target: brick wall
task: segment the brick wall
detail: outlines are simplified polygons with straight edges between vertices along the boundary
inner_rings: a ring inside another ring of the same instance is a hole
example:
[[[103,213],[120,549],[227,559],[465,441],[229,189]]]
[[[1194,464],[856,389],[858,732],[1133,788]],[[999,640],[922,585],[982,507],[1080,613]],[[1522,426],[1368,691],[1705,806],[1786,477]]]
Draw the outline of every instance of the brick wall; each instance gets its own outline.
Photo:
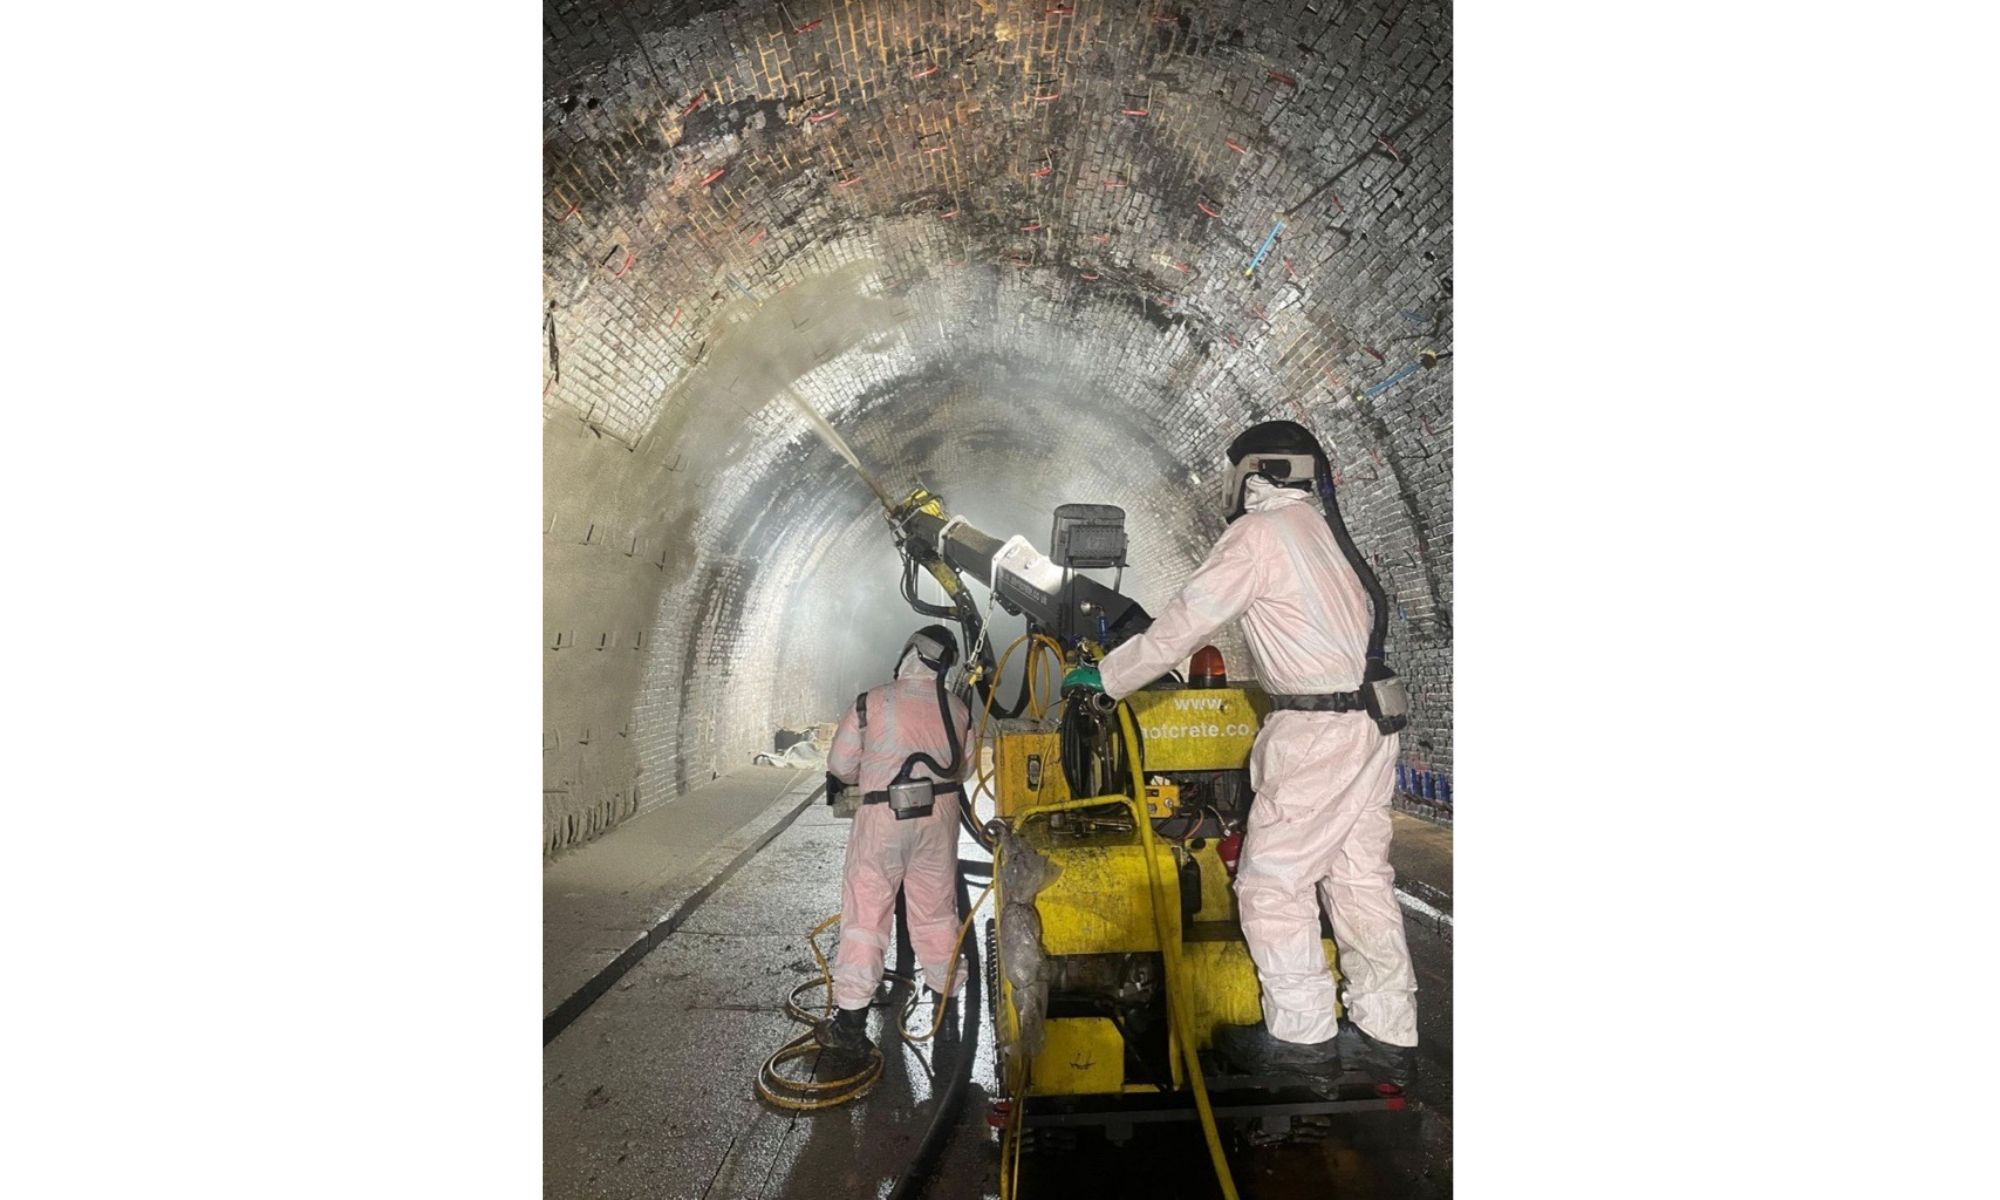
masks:
[[[748,759],[781,723],[822,720],[880,675],[915,615],[897,609],[895,563],[865,487],[812,433],[788,393],[823,411],[892,491],[923,481],[993,532],[1045,539],[1048,509],[1067,500],[1123,504],[1134,537],[1130,591],[1157,608],[1219,532],[1220,450],[1245,423],[1274,416],[1306,420],[1333,448],[1350,523],[1395,598],[1390,645],[1419,702],[1405,757],[1446,775],[1451,771],[1450,53],[1448,8],[1424,4],[1078,4],[828,3],[771,4],[639,3],[553,3],[546,8],[544,409],[548,430],[547,849],[560,850]],[[1278,221],[1284,224],[1253,276],[1244,271]]]

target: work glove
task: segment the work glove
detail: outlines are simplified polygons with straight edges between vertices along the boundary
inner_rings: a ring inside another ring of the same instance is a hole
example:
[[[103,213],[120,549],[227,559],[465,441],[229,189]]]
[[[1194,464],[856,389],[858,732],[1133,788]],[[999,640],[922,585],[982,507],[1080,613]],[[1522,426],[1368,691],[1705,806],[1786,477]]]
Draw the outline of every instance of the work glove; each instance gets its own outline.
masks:
[[[1065,700],[1074,699],[1100,712],[1108,712],[1115,708],[1116,702],[1104,693],[1100,671],[1097,666],[1090,664],[1080,664],[1066,673],[1060,686],[1060,694]]]

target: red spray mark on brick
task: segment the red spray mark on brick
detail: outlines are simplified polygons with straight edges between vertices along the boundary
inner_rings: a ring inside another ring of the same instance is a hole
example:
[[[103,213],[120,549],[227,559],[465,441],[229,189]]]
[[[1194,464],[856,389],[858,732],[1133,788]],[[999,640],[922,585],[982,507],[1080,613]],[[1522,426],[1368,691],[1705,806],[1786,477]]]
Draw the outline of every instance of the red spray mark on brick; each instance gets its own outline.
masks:
[[[717,168],[700,180],[699,185],[704,188],[708,187],[721,178],[725,173],[726,168]]]
[[[1091,236],[1093,241],[1099,244],[1109,243],[1110,234],[1095,234]]]
[[[934,63],[910,76],[914,79],[923,79],[935,74],[941,69],[940,65]]]
[[[1420,413],[1420,422],[1428,435],[1435,436],[1435,432],[1427,418]]]
[[[634,262],[636,255],[636,251],[628,250],[625,260],[614,274],[614,278],[619,278],[624,275]]]
[[[1298,87],[1298,81],[1294,75],[1273,70],[1267,73],[1267,80],[1292,87]]]
[[[1095,281],[1101,278],[1100,274],[1091,273],[1081,274],[1080,278],[1086,281]]]
[[[1170,264],[1174,269],[1185,274],[1191,272],[1191,264],[1180,262],[1175,262]]]
[[[1226,340],[1235,348],[1240,348],[1241,344],[1239,340],[1234,335],[1225,333]]]
[[[684,310],[681,308],[677,308],[673,318],[669,326],[669,330],[673,329],[678,323],[682,316]]]
[[[1103,186],[1108,189],[1117,189],[1124,188],[1128,186],[1125,182],[1109,179],[1103,180]]]
[[[1344,206],[1337,194],[1329,193],[1330,197],[1338,210],[1344,213]]]
[[[748,245],[754,246],[761,242],[767,234],[768,230],[761,230],[749,240]]]
[[[955,208],[944,213],[940,214],[941,219],[949,219],[957,217],[961,209]]]
[[[1292,262],[1288,257],[1282,260],[1289,277],[1296,278],[1297,274]]]
[[[556,380],[553,376],[545,386],[543,395],[545,399],[548,394],[555,384]]]
[[[1255,317],[1261,321],[1268,320],[1267,314],[1261,305],[1251,304],[1251,311]]]
[[[1246,154],[1246,148],[1232,139],[1225,138],[1225,145],[1231,150],[1239,154]]]
[[[834,108],[815,113],[808,116],[808,121],[813,124],[820,124],[838,115],[838,109]]]
[[[1386,360],[1383,354],[1372,346],[1364,345],[1363,350],[1378,361],[1378,363],[1385,363]]]
[[[1046,177],[1052,174],[1052,166],[1045,165],[1029,173],[1031,177],[1040,178]]]
[[[1055,92],[1046,94],[1038,94],[1031,97],[1032,101],[1043,102],[1053,101],[1060,98],[1061,92]]]
[[[859,176],[852,177],[838,181],[836,186],[843,189],[851,186],[861,181],[865,177]]]
[[[791,31],[794,36],[801,35],[812,30],[823,23],[823,18],[818,18],[795,28]]]
[[[1220,212],[1212,208],[1204,202],[1197,200],[1197,207],[1203,214],[1211,218],[1216,218],[1220,216]]]
[[[698,91],[694,97],[681,112],[680,116],[684,118],[696,111],[705,98],[705,91]]]
[[[926,148],[924,152],[927,156],[944,152],[949,148],[949,144],[942,144],[932,147]]]
[[[1384,465],[1384,461],[1379,451],[1371,448],[1371,455],[1377,465]]]
[[[1176,302],[1174,297],[1167,295],[1162,295],[1158,298],[1158,302],[1164,306],[1173,306]]]
[[[1034,222],[1021,227],[1021,233],[1034,232],[1042,229],[1043,225],[1038,222]]]
[[[578,203],[572,202],[567,209],[558,220],[558,224],[564,223],[579,212],[579,207]]]
[[[1389,152],[1393,159],[1401,164],[1404,161],[1398,151],[1385,137],[1377,134],[1377,141],[1383,148]]]
[[[1121,108],[1121,114],[1133,117],[1147,117],[1149,114],[1149,110],[1141,108],[1137,109],[1133,108]]]

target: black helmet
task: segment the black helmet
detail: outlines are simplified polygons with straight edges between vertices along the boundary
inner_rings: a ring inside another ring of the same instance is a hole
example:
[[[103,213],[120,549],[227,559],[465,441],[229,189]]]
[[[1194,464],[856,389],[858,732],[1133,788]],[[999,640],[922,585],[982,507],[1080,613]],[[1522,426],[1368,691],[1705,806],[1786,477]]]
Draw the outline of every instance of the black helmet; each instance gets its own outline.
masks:
[[[925,665],[938,672],[946,671],[957,662],[958,650],[954,634],[942,624],[931,624],[916,630],[906,642],[896,661],[896,671],[900,671],[909,654],[914,651]]]
[[[1248,428],[1230,444],[1227,455],[1232,467],[1225,480],[1225,511],[1231,521],[1243,515],[1247,480],[1257,474],[1278,485],[1314,491],[1318,480],[1331,477],[1325,450],[1311,432],[1295,421],[1267,421]]]

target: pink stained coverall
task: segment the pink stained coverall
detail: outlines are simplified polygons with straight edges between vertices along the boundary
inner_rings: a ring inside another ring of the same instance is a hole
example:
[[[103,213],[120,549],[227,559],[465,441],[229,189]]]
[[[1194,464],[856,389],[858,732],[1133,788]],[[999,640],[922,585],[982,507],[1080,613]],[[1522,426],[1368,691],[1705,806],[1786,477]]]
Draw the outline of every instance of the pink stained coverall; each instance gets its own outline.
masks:
[[[834,968],[833,1000],[840,1009],[868,1007],[884,973],[898,885],[904,889],[910,938],[928,985],[936,991],[943,984],[956,941],[955,884],[960,799],[940,790],[930,815],[898,821],[887,804],[863,804],[853,819],[843,873],[841,935]],[[828,772],[865,793],[885,790],[911,752],[922,751],[942,764],[950,761],[950,748],[937,703],[935,673],[911,652],[899,668],[897,680],[866,693],[867,729],[851,704],[838,727],[828,755]],[[970,712],[955,696],[947,700],[960,732],[961,780],[972,757]],[[953,977],[951,995],[957,995],[965,982],[962,968]],[[938,777],[921,763],[911,772],[914,778]]]
[[[1390,801],[1398,738],[1382,735],[1366,712],[1278,711],[1264,723],[1249,760],[1254,798],[1235,884],[1245,938],[1259,977],[1267,1029],[1279,1040],[1310,1044],[1336,1035],[1335,988],[1319,939],[1318,904],[1324,901],[1334,931],[1349,1017],[1364,1033],[1395,1046],[1416,1046],[1415,979],[1387,857],[1392,833]],[[1238,617],[1265,689],[1284,694],[1352,692],[1362,683],[1370,616],[1367,593],[1339,549],[1315,496],[1250,477],[1244,514],[1226,529],[1205,561],[1146,633],[1113,650],[1100,664],[1105,693],[1120,700],[1178,665],[1225,623]]]

